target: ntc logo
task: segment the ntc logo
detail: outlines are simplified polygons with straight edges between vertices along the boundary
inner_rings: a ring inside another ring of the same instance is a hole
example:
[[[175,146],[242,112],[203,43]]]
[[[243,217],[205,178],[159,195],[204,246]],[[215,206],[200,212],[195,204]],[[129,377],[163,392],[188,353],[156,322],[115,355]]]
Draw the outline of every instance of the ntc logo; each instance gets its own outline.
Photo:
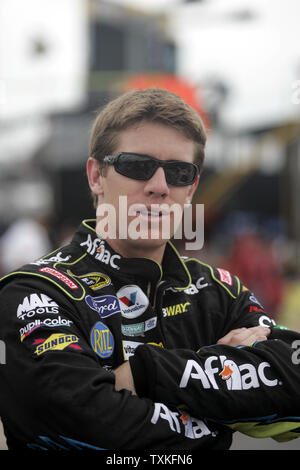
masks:
[[[279,385],[279,381],[275,378],[271,379],[266,376],[266,369],[271,367],[268,362],[262,362],[255,366],[252,364],[245,364],[237,365],[234,361],[229,359],[225,356],[209,356],[206,360],[202,368],[199,363],[193,360],[188,360],[180,382],[180,388],[186,388],[190,380],[200,380],[204,389],[208,389],[212,388],[218,390],[223,381],[226,385],[228,390],[244,390],[252,388],[259,388],[262,382],[265,386],[273,387]],[[221,380],[218,385],[217,378],[219,376]]]
[[[128,307],[134,306],[136,302],[137,292],[137,291],[130,293],[129,297],[124,296],[118,299],[122,302]]]

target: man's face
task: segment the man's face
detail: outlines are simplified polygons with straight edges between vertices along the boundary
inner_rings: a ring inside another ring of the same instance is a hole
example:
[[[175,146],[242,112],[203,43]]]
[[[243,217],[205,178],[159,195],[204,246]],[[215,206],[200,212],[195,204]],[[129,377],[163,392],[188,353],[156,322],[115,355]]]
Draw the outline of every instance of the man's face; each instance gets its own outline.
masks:
[[[116,240],[108,239],[112,247],[124,256],[129,252],[131,257],[134,251],[145,250],[145,256],[151,256],[151,251],[163,250],[168,238],[172,237],[174,233],[174,212],[169,210],[174,204],[183,209],[184,205],[189,203],[197,186],[198,178],[192,186],[172,186],[167,184],[163,167],[159,167],[151,178],[146,181],[136,180],[117,173],[111,164],[107,169],[104,176],[100,175],[93,180],[98,184],[91,184],[93,177],[89,176],[91,188],[98,197],[98,209],[105,204],[113,205],[116,212]],[[118,145],[114,153],[123,152],[129,152],[148,155],[160,160],[176,160],[194,163],[194,142],[173,128],[157,123],[143,122],[120,133]],[[126,197],[126,207],[132,209],[132,215],[124,213],[124,204],[120,205],[120,196]],[[124,231],[124,224],[127,224],[128,236],[124,239],[119,239],[120,229]],[[131,228],[136,228],[135,234],[138,230],[141,234],[140,239],[133,239]],[[165,236],[165,228],[169,224],[169,236]],[[133,223],[137,220],[141,221],[139,225]],[[92,171],[88,168],[88,175]],[[100,218],[97,218],[99,226]]]

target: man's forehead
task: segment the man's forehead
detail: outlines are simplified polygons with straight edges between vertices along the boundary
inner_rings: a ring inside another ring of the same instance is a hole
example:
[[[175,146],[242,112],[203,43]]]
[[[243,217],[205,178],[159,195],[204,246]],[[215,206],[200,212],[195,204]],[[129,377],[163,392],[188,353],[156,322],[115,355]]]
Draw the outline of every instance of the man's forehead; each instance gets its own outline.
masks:
[[[149,155],[156,158],[167,159],[177,159],[193,161],[195,154],[195,143],[192,139],[187,137],[181,132],[177,128],[156,122],[143,121],[123,130],[118,136],[115,152],[131,152]]]

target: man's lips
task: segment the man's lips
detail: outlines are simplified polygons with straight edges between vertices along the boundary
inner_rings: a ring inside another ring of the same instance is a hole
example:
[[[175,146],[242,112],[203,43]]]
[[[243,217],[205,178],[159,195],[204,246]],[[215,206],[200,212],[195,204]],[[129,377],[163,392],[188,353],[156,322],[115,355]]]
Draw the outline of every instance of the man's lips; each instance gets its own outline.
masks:
[[[157,205],[151,206],[136,206],[134,207],[134,211],[136,215],[144,218],[152,218],[156,219],[164,217],[170,216],[170,211],[165,208],[161,208]]]
[[[145,219],[155,221],[157,221],[170,217],[170,213],[169,212],[161,211],[146,210],[142,211],[138,211],[137,216],[141,218],[141,219]]]

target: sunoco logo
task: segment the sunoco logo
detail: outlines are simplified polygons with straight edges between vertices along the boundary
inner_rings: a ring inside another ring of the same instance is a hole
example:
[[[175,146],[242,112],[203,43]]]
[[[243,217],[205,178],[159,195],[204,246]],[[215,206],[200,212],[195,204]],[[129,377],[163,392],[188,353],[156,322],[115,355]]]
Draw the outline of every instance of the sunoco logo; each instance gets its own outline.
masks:
[[[46,313],[51,314],[56,314],[60,311],[57,303],[47,295],[42,293],[38,294],[36,292],[25,297],[22,303],[18,305],[17,312],[17,318],[24,320],[27,318],[33,317],[36,314],[42,314]]]
[[[228,390],[245,390],[253,388],[259,388],[263,384],[270,387],[274,387],[280,384],[278,379],[270,378],[270,371],[266,372],[270,367],[269,362],[262,362],[256,367],[252,364],[247,364],[237,365],[234,361],[230,360],[225,356],[211,356],[206,359],[203,369],[195,360],[188,360],[180,383],[180,388],[186,388],[190,380],[200,380],[204,389],[219,389],[219,385],[222,382],[226,384]],[[219,384],[217,378],[220,380]]]
[[[79,340],[77,336],[73,335],[59,334],[52,334],[49,338],[45,339],[39,339],[35,340],[34,345],[38,345],[34,352],[38,356],[50,350],[62,350],[69,346],[77,350],[81,350],[81,347],[76,344]]]

